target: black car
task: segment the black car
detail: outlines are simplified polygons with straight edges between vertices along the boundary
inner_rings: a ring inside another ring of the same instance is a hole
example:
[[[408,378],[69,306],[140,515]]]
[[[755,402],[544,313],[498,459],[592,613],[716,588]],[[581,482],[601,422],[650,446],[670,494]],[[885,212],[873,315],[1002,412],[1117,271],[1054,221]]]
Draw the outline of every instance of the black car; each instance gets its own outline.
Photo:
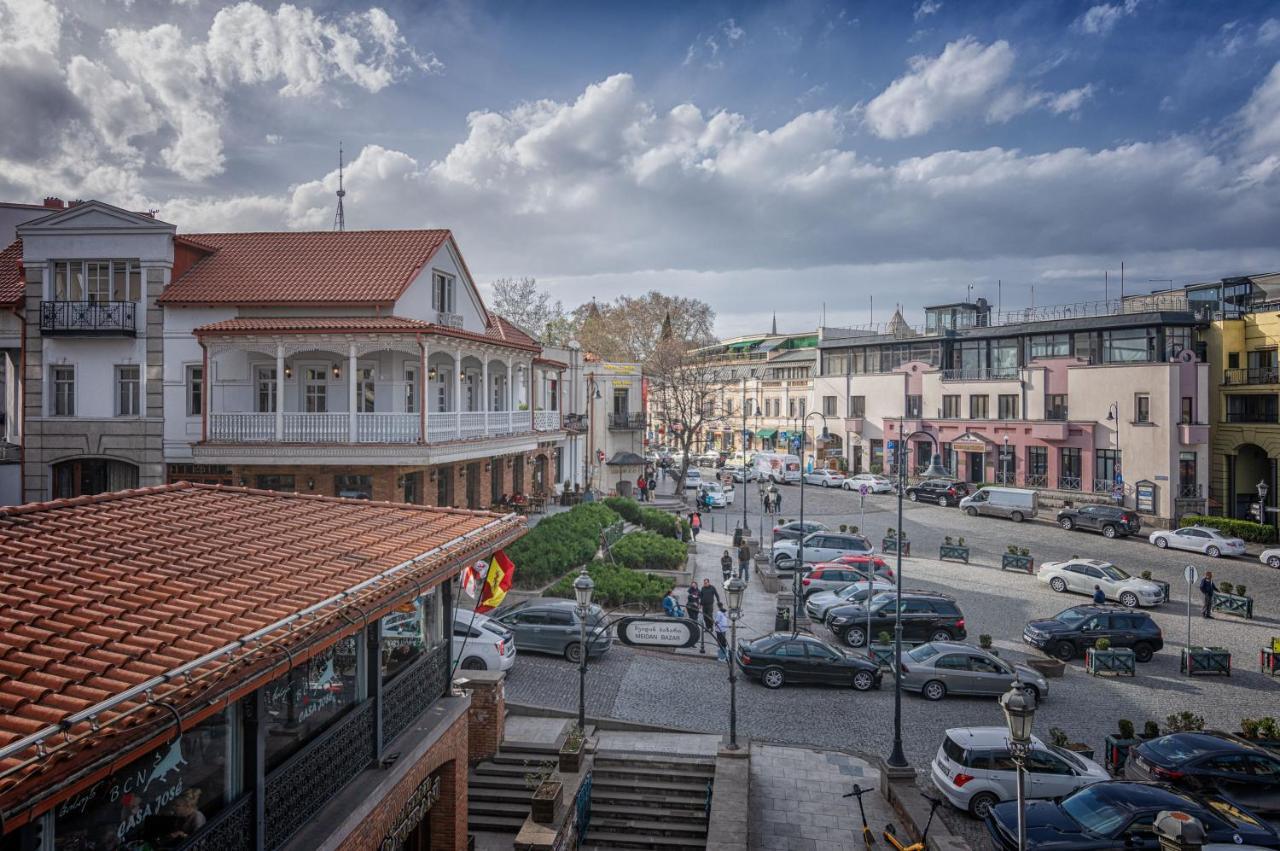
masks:
[[[903,592],[901,610],[904,641],[918,642],[964,640],[967,636],[964,617],[954,598],[944,594],[928,592]],[[859,604],[848,604],[829,609],[827,616],[827,626],[840,641],[852,647],[862,647],[866,645],[868,617],[867,609]],[[894,632],[896,595],[887,594],[871,599],[870,627],[872,637],[883,631]]]
[[[774,527],[772,531],[772,541],[787,540],[798,540],[816,531],[827,531],[828,527],[823,524],[809,521],[802,523],[797,520]]]
[[[1025,808],[1027,849],[1053,849],[1057,851],[1115,851],[1119,849],[1160,849],[1160,844],[1153,831],[1155,819],[1161,811],[1182,811],[1202,822],[1209,842],[1230,845],[1250,845],[1268,848],[1280,848],[1280,837],[1274,829],[1245,811],[1162,784],[1119,781],[1105,781],[1084,787],[1059,801],[1028,801]],[[984,822],[998,850],[1014,851],[1018,848],[1017,835],[1018,805],[1016,801],[1008,801],[992,806]]]
[[[878,665],[861,656],[857,656],[809,635],[786,632],[768,635],[750,642],[740,641],[737,650],[737,664],[745,674],[758,678],[766,688],[776,689],[787,683],[825,683],[846,686],[862,691],[880,687],[882,675]]]
[[[1280,816],[1280,755],[1257,744],[1227,733],[1208,731],[1170,734],[1145,742],[1129,751],[1123,775],[1130,780],[1163,781],[1184,789],[1220,797],[1234,805],[1266,817]]]
[[[1136,513],[1114,505],[1093,504],[1061,509],[1057,515],[1058,526],[1066,530],[1080,529],[1100,532],[1107,538],[1122,537],[1138,533],[1141,528],[1141,519]]]
[[[1073,607],[1060,612],[1051,619],[1030,621],[1024,628],[1023,641],[1060,660],[1068,661],[1096,644],[1098,639],[1107,637],[1113,647],[1133,649],[1137,662],[1147,662],[1164,646],[1161,629],[1146,612],[1122,607],[1088,604]]]
[[[905,494],[912,501],[920,501],[933,502],[943,506],[955,505],[970,492],[969,486],[964,482],[942,479],[929,479],[907,487]]]

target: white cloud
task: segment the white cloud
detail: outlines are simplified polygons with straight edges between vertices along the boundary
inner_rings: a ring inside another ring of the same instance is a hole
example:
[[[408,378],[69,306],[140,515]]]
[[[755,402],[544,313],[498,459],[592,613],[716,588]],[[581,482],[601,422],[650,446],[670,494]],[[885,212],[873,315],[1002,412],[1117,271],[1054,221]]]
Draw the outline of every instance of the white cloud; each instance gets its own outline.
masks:
[[[1087,100],[1092,97],[1095,88],[1091,83],[1087,85],[1049,97],[1047,103],[1049,110],[1055,114],[1077,114]]]
[[[721,54],[722,49],[728,50],[737,46],[746,37],[746,30],[737,24],[733,17],[719,23],[711,35],[705,36],[701,34],[688,46],[682,65],[687,66],[700,62],[709,69],[718,69],[724,67],[724,60]]]
[[[943,3],[938,0],[921,0],[915,8],[913,16],[914,20],[919,21],[928,16],[935,14],[941,10]]]
[[[31,52],[55,55],[58,49],[61,36],[61,13],[55,5],[47,0],[0,0],[0,62],[7,54]]]
[[[1265,21],[1259,26],[1257,34],[1257,39],[1260,44],[1267,45],[1280,41],[1280,19],[1272,18]]]
[[[1266,77],[1257,87],[1239,114],[1244,135],[1243,143],[1246,149],[1268,153],[1280,146],[1280,62],[1277,62]]]
[[[277,145],[283,142],[283,136],[279,134],[269,133],[264,138],[265,142],[270,145]]]
[[[160,127],[160,120],[138,83],[121,81],[114,78],[104,66],[83,56],[75,56],[67,66],[67,85],[71,92],[87,108],[94,127],[113,152],[135,159],[140,153],[130,144],[133,138],[153,133]]]
[[[1125,0],[1121,4],[1100,4],[1092,6],[1078,19],[1073,24],[1073,28],[1080,32],[1093,35],[1106,35],[1117,25],[1122,18],[1133,15],[1139,6],[1139,0]]]

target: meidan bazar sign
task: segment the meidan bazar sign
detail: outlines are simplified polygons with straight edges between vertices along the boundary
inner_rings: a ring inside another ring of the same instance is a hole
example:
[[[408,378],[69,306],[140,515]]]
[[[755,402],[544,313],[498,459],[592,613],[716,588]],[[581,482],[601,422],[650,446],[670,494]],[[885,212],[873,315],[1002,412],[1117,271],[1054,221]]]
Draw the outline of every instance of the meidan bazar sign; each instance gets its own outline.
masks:
[[[662,617],[637,617],[624,617],[617,624],[617,635],[622,643],[629,646],[650,647],[673,649],[692,647],[700,639],[700,627],[691,620]]]

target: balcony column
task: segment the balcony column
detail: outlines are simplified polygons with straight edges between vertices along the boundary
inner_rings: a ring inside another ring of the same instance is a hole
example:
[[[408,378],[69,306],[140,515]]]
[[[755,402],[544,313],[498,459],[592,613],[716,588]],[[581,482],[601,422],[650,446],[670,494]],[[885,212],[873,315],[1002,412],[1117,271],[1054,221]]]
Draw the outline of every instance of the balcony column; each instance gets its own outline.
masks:
[[[284,428],[285,384],[285,358],[283,344],[278,342],[276,346],[275,391],[275,439],[277,443],[283,442]]]
[[[357,362],[356,343],[350,342],[348,353],[348,371],[349,442],[353,443],[357,442]]]
[[[462,402],[461,387],[462,363],[462,351],[460,347],[455,351],[454,380],[454,402],[456,437],[461,438],[461,414],[462,410],[461,406]]]
[[[416,380],[418,385],[419,429],[418,443],[426,443],[428,431],[427,425],[428,393],[429,384],[427,375],[428,365],[428,354],[426,340],[419,335],[420,355],[420,363]]]
[[[506,360],[507,373],[506,390],[506,407],[510,421],[511,413],[515,410],[514,381],[514,374],[513,359],[509,356]]]
[[[482,363],[482,384],[483,386],[481,410],[487,413],[490,409],[489,392],[490,388],[489,361],[488,355],[486,354]],[[486,429],[487,427],[487,416],[486,418]]]

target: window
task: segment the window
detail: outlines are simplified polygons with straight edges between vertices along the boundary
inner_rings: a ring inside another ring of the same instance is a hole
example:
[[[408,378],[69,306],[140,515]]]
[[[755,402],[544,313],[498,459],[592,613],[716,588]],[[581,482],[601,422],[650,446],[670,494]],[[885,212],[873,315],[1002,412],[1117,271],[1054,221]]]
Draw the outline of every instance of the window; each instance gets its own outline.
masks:
[[[1097,341],[1098,335],[1094,332],[1079,332],[1074,335],[1073,344],[1074,356],[1091,364],[1098,362],[1099,347]]]
[[[197,365],[188,365],[186,369],[186,386],[187,416],[201,416],[203,412],[203,403],[204,367]]]
[[[865,396],[849,396],[849,411],[848,416],[852,418],[860,418],[865,417]]]
[[[1068,411],[1067,394],[1046,394],[1046,403],[1045,419],[1053,421],[1066,421],[1068,418]]]
[[[1156,344],[1156,330],[1152,328],[1138,328],[1103,332],[1103,343],[1104,361],[1108,363],[1145,362],[1156,360],[1155,354]]]
[[[1016,375],[1019,364],[1019,346],[1017,338],[991,341],[990,353],[992,377],[1002,376],[1009,377]]]
[[[1059,475],[1059,489],[1070,490],[1077,490],[1081,489],[1082,463],[1082,456],[1081,449],[1077,447],[1062,447],[1058,450],[1060,454]]]
[[[115,368],[116,390],[116,416],[138,416],[140,409],[140,367],[136,365],[120,365]]]
[[[354,705],[358,694],[357,640],[355,636],[349,636],[293,668],[287,674],[264,686],[265,710],[262,716],[266,722],[266,767],[269,771],[279,766]]]
[[[1040,446],[1029,446],[1027,449],[1027,473],[1028,477],[1038,476],[1042,478],[1047,475],[1048,455],[1048,447]]]
[[[956,394],[950,394],[942,396],[942,417],[951,419],[960,418],[960,395]]]
[[[405,366],[405,411],[408,413],[418,413],[418,405],[417,368],[412,366]],[[500,407],[497,403],[498,395],[498,391],[495,387],[495,401],[494,410]]]
[[[305,405],[304,410],[308,413],[323,413],[327,411],[327,369],[323,367],[309,367],[304,370],[305,385],[304,392]]]
[[[836,412],[837,396],[823,396],[822,413],[827,416],[835,416]]]
[[[871,439],[869,452],[871,472],[878,473],[883,470],[884,460],[884,441],[881,439]]]
[[[111,264],[107,262],[87,262],[85,266],[85,280],[87,300],[91,302],[103,302],[111,300]]]
[[[388,682],[408,667],[425,653],[439,646],[445,641],[444,626],[443,594],[437,586],[414,601],[411,611],[393,613],[383,618],[381,623],[382,645],[381,671],[383,682]]]
[[[1121,471],[1120,450],[1098,449],[1095,453],[1095,490],[1109,489]]]
[[[1019,398],[1016,394],[1000,394],[998,397],[998,418],[1002,420],[1012,420],[1018,418]]]
[[[119,260],[93,260],[89,261],[59,261],[52,264],[53,272],[52,296],[55,301],[85,301],[94,302],[117,301],[140,301],[142,290],[142,271],[137,261]]]
[[[361,367],[358,371],[357,398],[357,413],[375,413],[375,368]]]
[[[1228,355],[1228,363],[1227,365],[1229,369],[1238,369],[1240,360],[1239,352],[1230,352]]]
[[[1181,397],[1181,401],[1180,424],[1191,424],[1195,422],[1194,401],[1194,397]]]
[[[274,413],[277,409],[277,398],[276,371],[275,367],[259,367],[256,371],[256,412],[261,413]]]
[[[1197,497],[1197,454],[1193,451],[1181,451],[1179,455],[1179,497]]]
[[[52,415],[70,417],[75,415],[75,368],[71,366],[54,366],[52,370],[53,396],[53,406]]]
[[[432,306],[434,310],[450,313],[454,312],[454,280],[451,276],[437,272],[433,275]]]
[[[1277,398],[1276,394],[1256,395],[1237,395],[1227,394],[1226,399],[1227,404],[1226,417],[1226,422],[1258,422],[1273,423],[1277,422]]]
[[[913,395],[906,396],[906,417],[919,418],[922,414],[922,399],[921,395]]]
[[[1137,393],[1134,398],[1134,421],[1137,423],[1150,423],[1150,398],[1149,394],[1143,393]]]
[[[969,415],[970,419],[987,419],[989,416],[989,396],[985,395],[972,395],[969,397],[970,407]]]
[[[269,474],[256,476],[255,485],[257,489],[264,490],[287,492],[297,492],[295,476],[288,474]]]
[[[1036,335],[1029,338],[1028,347],[1028,355],[1029,359],[1065,357],[1070,355],[1070,339],[1068,334],[1062,333],[1060,334]]]
[[[372,477],[367,475],[336,475],[334,479],[335,496],[356,499],[372,499]]]

